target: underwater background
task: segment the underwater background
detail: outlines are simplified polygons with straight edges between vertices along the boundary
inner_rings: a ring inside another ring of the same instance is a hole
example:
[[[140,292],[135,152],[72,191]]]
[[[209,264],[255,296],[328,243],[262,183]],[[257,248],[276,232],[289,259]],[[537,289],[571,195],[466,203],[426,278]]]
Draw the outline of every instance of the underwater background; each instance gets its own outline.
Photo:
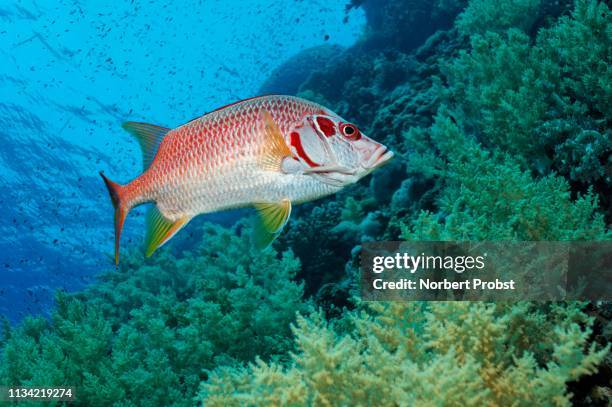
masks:
[[[22,1],[0,3],[0,170],[2,219],[0,223],[0,385],[75,386],[78,405],[326,405],[523,406],[610,405],[612,401],[611,304],[607,303],[363,302],[359,300],[358,273],[360,245],[365,241],[400,240],[553,241],[611,239],[612,201],[612,18],[607,2],[592,0],[451,0],[225,1],[128,2]],[[260,253],[249,244],[250,210],[200,216],[152,257],[143,257],[144,208],[134,210],[125,224],[120,268],[113,267],[112,207],[98,171],[103,170],[122,183],[138,175],[142,165],[137,144],[120,126],[124,120],[140,120],[172,128],[225,104],[256,95],[275,93],[297,95],[324,105],[354,123],[398,154],[393,162],[334,196],[296,207],[286,229],[270,248]]]

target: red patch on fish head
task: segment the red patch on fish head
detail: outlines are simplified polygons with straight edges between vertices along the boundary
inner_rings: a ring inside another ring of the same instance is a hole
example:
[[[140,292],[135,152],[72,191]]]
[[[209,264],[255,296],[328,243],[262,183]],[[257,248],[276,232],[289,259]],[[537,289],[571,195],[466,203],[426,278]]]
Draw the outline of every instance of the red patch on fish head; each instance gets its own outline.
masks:
[[[290,144],[293,149],[300,159],[304,161],[308,165],[311,167],[317,167],[320,165],[311,160],[311,159],[307,154],[302,145],[299,133],[294,131],[290,135]]]
[[[334,122],[328,118],[320,116],[317,116],[315,119],[318,128],[326,137],[330,137],[336,134],[336,130]]]

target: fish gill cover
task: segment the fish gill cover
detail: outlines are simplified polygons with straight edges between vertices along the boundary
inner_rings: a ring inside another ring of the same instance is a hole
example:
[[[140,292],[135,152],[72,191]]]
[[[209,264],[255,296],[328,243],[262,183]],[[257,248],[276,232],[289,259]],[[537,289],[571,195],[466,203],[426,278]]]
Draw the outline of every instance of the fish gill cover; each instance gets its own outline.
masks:
[[[18,3],[1,9],[2,54],[13,63],[2,65],[2,145],[0,149],[4,187],[2,232],[2,307],[14,323],[5,321],[0,344],[0,385],[75,386],[79,405],[552,405],[607,405],[611,404],[610,303],[420,303],[367,303],[359,300],[357,263],[360,245],[367,241],[409,239],[417,240],[610,241],[612,166],[612,72],[612,18],[605,2],[529,0],[405,0],[343,2],[260,2],[252,9],[230,2],[132,4],[99,9],[60,3],[52,7]],[[260,253],[249,244],[249,221],[191,224],[154,258],[143,260],[137,215],[132,215],[121,267],[112,269],[110,206],[96,171],[108,167],[128,179],[140,171],[136,145],[118,130],[119,121],[135,118],[173,126],[226,103],[256,94],[259,87],[266,92],[291,92],[327,106],[397,152],[396,161],[332,197],[296,207],[285,231],[270,248]],[[32,307],[42,290],[83,287],[77,292],[58,291],[48,318]]]

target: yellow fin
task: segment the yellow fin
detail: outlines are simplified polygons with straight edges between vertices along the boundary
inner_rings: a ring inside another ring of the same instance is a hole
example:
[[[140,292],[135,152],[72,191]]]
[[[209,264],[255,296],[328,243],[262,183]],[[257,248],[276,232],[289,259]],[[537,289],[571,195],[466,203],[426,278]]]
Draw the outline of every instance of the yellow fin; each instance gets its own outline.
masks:
[[[254,228],[253,240],[258,249],[262,249],[268,246],[278,235],[289,219],[292,205],[289,199],[283,199],[282,201],[274,203],[255,203],[254,205],[257,211],[258,211],[259,219]]]
[[[143,169],[146,170],[150,165],[157,152],[159,146],[165,136],[171,129],[146,123],[134,122],[123,123],[122,127],[136,138],[141,148],[143,157]]]
[[[291,151],[287,145],[283,136],[279,128],[268,111],[262,110],[261,115],[264,125],[264,138],[263,151],[259,158],[259,163],[262,168],[269,171],[280,171],[281,169],[282,160],[286,157],[291,155]]]
[[[163,216],[157,207],[153,207],[147,212],[145,245],[145,253],[146,257],[150,257],[154,251],[168,241],[173,236],[184,226],[188,223],[191,218],[186,216],[174,221],[169,220]]]

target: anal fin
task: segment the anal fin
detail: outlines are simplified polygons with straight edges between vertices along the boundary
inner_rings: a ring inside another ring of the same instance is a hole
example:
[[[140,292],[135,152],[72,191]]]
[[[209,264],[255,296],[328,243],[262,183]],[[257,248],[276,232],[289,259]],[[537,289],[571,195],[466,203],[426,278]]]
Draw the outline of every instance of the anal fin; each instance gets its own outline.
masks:
[[[253,240],[257,248],[262,249],[268,246],[278,235],[289,219],[292,205],[289,199],[284,199],[279,202],[273,203],[255,203],[254,205],[259,215],[258,222],[255,224],[253,236]]]
[[[154,207],[150,208],[147,214],[146,225],[145,248],[145,254],[147,258],[155,252],[155,250],[163,245],[191,220],[191,217],[185,216],[174,221],[166,218],[155,205]]]

